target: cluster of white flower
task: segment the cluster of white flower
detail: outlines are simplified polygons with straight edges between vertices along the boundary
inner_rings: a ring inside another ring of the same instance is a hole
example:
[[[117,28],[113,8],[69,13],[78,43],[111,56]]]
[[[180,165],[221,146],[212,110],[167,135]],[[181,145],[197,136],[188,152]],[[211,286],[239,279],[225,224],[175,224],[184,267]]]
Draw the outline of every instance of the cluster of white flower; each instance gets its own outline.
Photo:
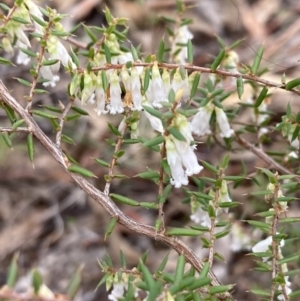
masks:
[[[211,220],[209,216],[207,211],[203,209],[203,207],[197,202],[192,202],[192,213],[194,213],[190,216],[191,220],[198,224],[200,224],[203,226],[207,227],[211,227]],[[222,180],[221,188],[219,192],[218,203],[227,202],[232,202],[228,192],[227,184],[226,180]],[[228,208],[218,208],[215,213],[217,219],[218,217],[223,212],[227,213],[228,212]],[[209,195],[213,197],[215,196],[215,195],[214,191],[210,190]],[[210,203],[212,202],[211,200]]]
[[[27,65],[30,61],[30,56],[26,55],[26,50],[32,46],[25,32],[26,27],[22,22],[18,22],[18,19],[21,19],[35,26],[35,32],[43,36],[45,33],[45,28],[30,17],[34,16],[47,25],[48,24],[45,20],[38,6],[32,0],[24,0],[16,9],[13,14],[13,18],[10,19],[5,26],[8,35],[2,41],[5,46],[5,50],[11,52],[12,48],[11,44],[16,37],[17,40],[16,45],[19,51],[16,61],[19,64]],[[67,68],[75,69],[76,67],[66,49],[60,41],[57,36],[48,33],[45,48],[46,52],[44,57],[40,58],[43,63],[39,71],[42,78],[46,81],[42,84],[45,86],[55,86],[60,77],[57,74],[60,67],[60,62]],[[65,32],[60,22],[53,22],[53,26],[55,26],[55,30]],[[58,60],[52,64],[47,64],[47,60]],[[54,10],[53,14],[57,16],[56,12]]]
[[[45,81],[42,85],[54,87],[59,79],[58,72],[61,64],[67,69],[72,71],[72,79],[69,91],[71,95],[80,100],[82,104],[96,104],[95,112],[99,115],[108,113],[113,114],[123,114],[125,109],[140,112],[146,107],[158,109],[162,109],[165,103],[169,103],[169,97],[171,90],[180,98],[176,97],[177,107],[190,98],[190,92],[195,74],[188,75],[186,70],[179,68],[173,72],[165,68],[160,69],[156,61],[150,69],[137,66],[128,67],[127,62],[134,62],[132,52],[125,52],[121,49],[118,38],[114,33],[106,34],[104,44],[111,54],[108,60],[107,53],[97,52],[90,61],[91,66],[97,66],[89,70],[82,71],[77,68],[68,52],[54,32],[65,32],[60,22],[53,21],[50,26],[51,16],[48,22],[44,20],[43,16],[38,7],[30,0],[26,0],[16,11],[16,16],[34,23],[38,34],[46,36],[44,57],[38,58],[42,63],[39,71],[40,75]],[[171,183],[176,187],[188,184],[188,176],[199,173],[203,168],[199,164],[194,151],[195,147],[192,133],[199,135],[210,134],[209,123],[212,112],[216,111],[216,117],[222,136],[228,138],[233,134],[224,111],[210,103],[205,107],[200,109],[189,124],[186,117],[178,113],[175,108],[171,126],[181,133],[185,140],[179,139],[169,133],[164,127],[163,121],[145,110],[144,114],[149,121],[153,129],[165,136],[167,160],[171,170]],[[180,62],[184,64],[187,57],[186,44],[193,36],[189,31],[187,25],[179,26],[179,32],[174,38],[175,53]],[[15,36],[25,49],[31,47],[30,42],[21,23],[10,20],[7,25],[9,36],[12,40]],[[16,61],[27,65],[30,60],[26,53],[22,52]],[[44,23],[44,27],[34,21],[30,21],[33,14]],[[112,68],[108,69],[109,64],[123,64],[122,69]],[[54,10],[53,15],[57,15]]]
[[[193,133],[199,136],[201,136],[207,134],[211,134],[210,123],[211,116],[213,112],[214,110],[216,114],[216,118],[220,131],[220,136],[224,138],[229,138],[234,134],[234,130],[232,129],[231,128],[227,118],[226,114],[223,109],[221,109],[215,106],[211,103],[210,103],[203,107],[200,107],[197,114],[196,114],[191,122],[191,129]]]
[[[31,44],[25,32],[26,26],[23,24],[26,22],[30,24],[34,25],[36,33],[42,33],[42,26],[33,20],[30,15],[32,15],[40,19],[44,19],[43,18],[42,14],[38,7],[33,1],[29,0],[24,0],[15,10],[13,14],[14,20],[13,18],[9,19],[5,27],[7,31],[7,37],[4,37],[2,41],[6,51],[12,53],[13,51],[12,44],[15,38],[17,39],[16,46],[19,48],[24,48],[25,50],[31,47]],[[29,64],[30,59],[24,52],[20,51],[17,59],[17,63]],[[24,20],[23,23],[17,20]]]
[[[171,182],[174,186],[178,188],[182,185],[188,185],[188,176],[199,173],[204,168],[199,165],[196,155],[194,152],[195,146],[191,146],[193,139],[188,122],[186,117],[178,113],[176,113],[172,121],[172,125],[185,137],[185,141],[178,140],[172,135],[165,136],[167,156],[167,160],[171,170],[172,177]]]
[[[272,236],[270,236],[265,239],[257,243],[257,244],[253,246],[252,251],[254,253],[263,253],[269,251],[269,250],[272,245],[272,240],[273,242]],[[292,283],[289,280],[289,276],[284,276],[285,284],[285,289],[288,296],[292,291],[291,286]],[[281,249],[284,245],[285,244],[284,240],[281,240],[280,245],[279,252],[279,256],[282,257],[281,253]],[[282,265],[282,272],[284,273],[288,272],[286,263]],[[277,297],[279,301],[285,300],[285,299],[282,293]],[[269,262],[270,258],[268,257],[263,257],[263,261],[265,262]],[[281,284],[278,288],[278,290],[282,290]]]
[[[54,87],[59,79],[60,79],[58,75],[55,75],[58,73],[60,66],[60,61],[64,67],[67,68],[75,69],[76,67],[64,45],[60,42],[56,35],[50,35],[47,40],[47,44],[46,48],[48,52],[49,58],[51,60],[59,60],[54,64],[50,65],[43,65],[40,69],[40,71],[42,78],[48,80],[42,84],[45,86],[49,86]],[[43,58],[43,62],[47,59]]]

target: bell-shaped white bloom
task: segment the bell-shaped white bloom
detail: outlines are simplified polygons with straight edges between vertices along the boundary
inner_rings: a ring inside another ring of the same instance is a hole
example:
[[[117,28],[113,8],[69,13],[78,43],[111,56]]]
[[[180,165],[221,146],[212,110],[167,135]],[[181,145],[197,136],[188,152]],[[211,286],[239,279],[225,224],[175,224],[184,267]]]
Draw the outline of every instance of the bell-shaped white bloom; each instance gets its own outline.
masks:
[[[124,65],[121,71],[121,75],[122,81],[124,85],[126,92],[130,92],[131,88],[131,78],[125,65]]]
[[[234,51],[229,51],[226,55],[222,63],[223,68],[232,72],[236,72],[238,71],[237,69],[239,61],[239,57],[237,53]]]
[[[168,98],[170,90],[171,90],[171,82],[170,75],[167,69],[164,69],[162,74],[162,78],[164,91],[166,98]]]
[[[228,190],[227,184],[226,180],[222,180],[221,189],[220,188],[219,200],[217,201],[222,202],[224,202],[229,203],[227,202],[232,202],[232,200],[229,195]],[[220,207],[220,210],[222,210],[226,212],[228,212],[228,208],[223,208],[221,209]]]
[[[190,94],[189,81],[187,71],[183,80],[178,67],[173,77],[172,86],[172,88],[176,94],[181,88],[182,90],[182,99],[183,101],[187,101],[189,98]]]
[[[112,75],[110,81],[110,103],[108,107],[110,111],[111,114],[121,113],[125,111],[124,110],[121,95],[121,89],[119,81],[119,77],[117,71],[118,70],[115,70]]]
[[[23,24],[12,19],[10,19],[7,23],[5,27],[7,31],[8,36],[11,41],[14,41],[14,38],[17,37],[17,40],[20,41],[28,47],[28,48],[31,47],[30,41],[25,33],[25,27]],[[22,19],[28,22],[29,23],[31,23],[31,21],[29,13],[23,2],[22,4],[17,7],[14,12],[13,17]]]
[[[228,138],[232,136],[234,133],[233,129],[231,129],[228,119],[225,112],[221,109],[217,107],[215,107],[216,117],[217,121],[220,131],[221,131],[220,136],[224,138]]]
[[[211,227],[211,219],[209,217],[208,212],[203,210],[199,205],[197,209],[190,217],[190,219],[197,224],[199,224],[205,227]]]
[[[103,88],[102,79],[100,74],[97,75],[96,81],[95,96],[96,106],[95,110],[99,117],[101,114],[105,114],[108,112],[105,108],[106,104],[106,94]]]
[[[167,161],[169,165],[171,172],[171,176],[172,176],[171,180],[171,184],[175,186],[176,188],[180,188],[183,185],[187,185],[188,183],[188,179],[186,174],[183,168],[180,156],[178,154],[176,147],[174,143],[170,137],[165,137],[166,141],[166,151]]]
[[[157,64],[156,62],[153,66],[152,71],[152,82],[151,80],[152,99],[148,99],[152,104],[154,107],[160,108],[163,106],[159,103],[163,102],[168,101],[163,84],[162,78]]]
[[[29,0],[24,0],[24,2],[28,8],[30,14],[38,18],[43,21],[44,21],[44,17],[39,8],[33,1]],[[43,27],[39,24],[37,22],[33,21],[35,26],[35,31],[41,34],[43,34]]]
[[[290,141],[290,145],[294,148],[298,150],[300,146],[299,142],[299,138],[298,140],[297,138],[292,141],[292,134],[288,135],[288,140]]]
[[[158,118],[152,115],[146,111],[144,111],[146,117],[149,121],[153,129],[161,133],[165,132],[164,131],[163,125],[161,120]],[[146,106],[153,108],[151,104],[144,98],[143,101],[143,105]]]
[[[14,52],[12,45],[12,42],[6,37],[3,37],[2,40],[2,46],[5,52],[10,53],[12,56]],[[18,40],[17,43],[19,42]]]
[[[121,53],[118,57],[118,63],[121,64],[126,64],[127,62],[131,62],[133,61],[133,57],[131,52],[121,52]]]
[[[60,78],[59,76],[55,75],[54,74],[51,68],[51,66],[42,66],[40,69],[40,74],[42,78],[47,80],[47,82],[45,82],[44,81],[43,86],[47,87],[49,86],[53,87],[56,86],[56,82],[58,82]]]
[[[260,105],[258,108],[257,124],[259,125],[261,124],[268,118],[268,114],[266,114],[267,109],[268,105],[266,101],[264,100]]]
[[[187,47],[181,45],[187,44],[188,40],[193,38],[193,35],[189,30],[187,25],[182,25],[184,26],[180,26],[178,31],[176,35],[175,36],[175,41],[172,42],[173,47],[172,48],[172,52],[173,54],[177,53],[176,54],[174,58],[175,62],[181,64],[185,64],[187,61],[187,56],[188,58],[187,51]],[[178,51],[179,46],[180,47],[180,51],[178,53]]]
[[[199,136],[202,136],[207,134],[211,134],[210,123],[211,116],[213,112],[213,107],[210,103],[205,106],[199,108],[198,112],[193,118],[190,124],[191,131],[195,134]]]
[[[85,72],[84,75],[84,87],[82,91],[81,100],[82,104],[90,103],[93,104],[95,87],[93,75],[87,72]]]
[[[253,253],[266,252],[270,249],[269,248],[272,244],[272,236],[270,236],[265,239],[259,242],[251,248]],[[280,247],[283,247],[285,243],[284,240],[281,240],[280,245]],[[268,261],[269,258],[267,257],[263,257],[263,261],[265,262]]]
[[[100,53],[99,51],[94,57],[94,63],[95,63],[97,67],[101,67],[103,66],[107,63],[105,55]]]
[[[30,62],[30,57],[25,53],[21,50],[18,50],[18,54],[16,60],[17,64],[21,64],[26,65]],[[17,47],[20,47],[26,49],[29,47],[27,45],[21,42],[21,40],[18,40],[16,44]]]
[[[277,299],[280,301],[284,301],[286,300],[283,294],[279,294],[281,295],[278,295]],[[292,293],[292,289],[288,286],[286,286],[285,291],[286,289],[286,294],[288,295]],[[282,290],[282,288],[280,285],[279,290]]]
[[[193,138],[189,124],[187,119],[184,115],[177,113],[176,113],[172,121],[171,125],[177,129],[183,136],[185,139],[185,141],[179,141],[178,139],[178,148],[182,149],[182,151],[184,151],[189,147],[191,143],[194,139]]]
[[[148,102],[152,104],[153,103],[154,95],[152,87],[152,80],[150,77],[149,82],[148,89],[146,90],[145,95]],[[144,82],[144,71],[142,74],[142,82]]]
[[[270,236],[265,239],[259,242],[252,247],[252,252],[255,253],[267,252],[269,250],[269,246],[271,246],[272,242],[272,236]]]
[[[131,93],[133,105],[133,110],[137,110],[140,111],[143,109],[142,106],[142,100],[141,87],[141,83],[139,73],[137,68],[136,67],[132,67],[131,70]]]
[[[178,140],[174,137],[172,138],[183,165],[186,169],[186,174],[189,175],[197,174],[204,168],[198,164],[197,156],[194,152],[194,146],[190,146],[193,139],[189,125],[186,117],[182,114],[176,113],[172,121],[171,125],[177,129],[182,135],[185,139],[185,141]]]
[[[71,69],[75,69],[77,65],[75,65],[63,44],[59,41],[58,37],[53,35],[50,35],[47,41],[47,49],[51,57],[51,59],[56,59],[60,60],[64,67],[69,67],[70,64],[71,68]],[[57,63],[57,72],[59,69],[60,65],[61,64]]]
[[[127,287],[127,285],[125,283],[121,282],[119,283],[114,283],[113,288],[113,289],[110,294],[109,293],[108,299],[113,301],[117,301],[119,300],[124,296],[125,290]]]
[[[184,150],[184,149],[179,146],[182,144],[178,143],[178,139],[174,139],[174,142],[178,153],[181,159],[183,165],[186,169],[186,171],[185,171],[188,176],[190,176],[194,174],[197,174],[201,172],[203,168],[201,165],[199,165],[197,157],[192,146],[190,146]]]

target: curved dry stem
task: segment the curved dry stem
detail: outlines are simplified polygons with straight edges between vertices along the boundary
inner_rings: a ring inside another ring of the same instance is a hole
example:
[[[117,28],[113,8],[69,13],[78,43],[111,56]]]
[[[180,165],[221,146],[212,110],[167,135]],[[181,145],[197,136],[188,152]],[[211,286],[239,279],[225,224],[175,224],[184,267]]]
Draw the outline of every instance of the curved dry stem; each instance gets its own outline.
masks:
[[[94,187],[93,185],[80,175],[68,171],[68,167],[70,164],[64,153],[58,148],[54,142],[50,140],[40,128],[32,117],[10,94],[4,84],[0,80],[0,98],[24,119],[29,129],[35,137],[51,155],[63,168],[80,188],[82,189],[91,197],[104,208],[111,217],[116,217],[119,224],[124,226],[131,231],[135,232],[164,243],[168,245],[178,253],[183,255],[188,263],[189,262],[199,273],[202,269],[204,264],[188,246],[182,241],[176,237],[171,237],[167,236],[163,233],[157,232],[154,227],[139,223],[134,220],[123,213],[110,198],[101,191]],[[228,293],[218,295],[220,300],[236,300]],[[220,283],[215,275],[211,272],[208,273],[212,280],[212,285],[220,285]]]

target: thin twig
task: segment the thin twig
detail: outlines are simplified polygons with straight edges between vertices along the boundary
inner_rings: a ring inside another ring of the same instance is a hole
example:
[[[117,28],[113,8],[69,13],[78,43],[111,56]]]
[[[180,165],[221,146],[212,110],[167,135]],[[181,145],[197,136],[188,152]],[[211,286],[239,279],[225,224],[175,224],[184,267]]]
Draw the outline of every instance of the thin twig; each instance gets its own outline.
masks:
[[[281,173],[287,175],[294,175],[294,173],[275,161],[269,156],[261,149],[256,147],[252,144],[242,138],[238,135],[236,135],[236,140],[241,146],[255,154],[258,157],[268,164],[271,168],[272,167]],[[299,178],[296,174],[295,176],[299,182],[300,180]]]
[[[210,266],[210,270],[212,268],[214,256],[214,247],[215,237],[214,233],[216,225],[216,217],[211,217],[210,220],[211,220],[211,224],[209,232],[209,238],[210,242],[209,249],[209,256],[208,261]],[[220,192],[221,187],[216,187],[215,195],[214,196],[213,203],[212,205],[216,216],[219,205],[218,206],[219,202]],[[222,180],[223,175],[223,171],[221,170],[220,169],[220,173],[218,176],[218,180]]]
[[[0,80],[0,98],[24,119],[30,129],[35,137],[51,155],[56,160],[75,182],[78,187],[79,187],[104,208],[111,217],[116,217],[119,224],[124,226],[135,233],[140,234],[164,243],[168,245],[178,253],[183,255],[188,263],[189,262],[199,273],[201,271],[204,265],[203,261],[199,259],[193,251],[181,240],[176,237],[171,236],[167,236],[163,233],[158,233],[154,227],[139,223],[132,219],[122,212],[110,198],[108,195],[94,187],[91,183],[81,176],[77,174],[73,173],[68,170],[68,166],[70,165],[66,156],[46,135],[40,128],[33,118],[10,94],[4,84]],[[211,271],[207,274],[212,280],[211,285],[216,286],[220,285],[220,283],[216,276]],[[222,300],[227,298],[229,300],[235,300],[230,293],[223,293],[217,296]]]
[[[33,76],[33,81],[32,81],[30,90],[28,98],[27,97],[28,103],[26,109],[28,111],[30,111],[32,104],[33,98],[35,94],[35,88],[38,82],[39,73],[42,66],[42,62],[43,60],[46,47],[46,42],[49,36],[51,27],[52,25],[52,21],[49,21],[49,22],[46,28],[45,27],[45,32],[42,38],[40,39],[45,43],[41,43],[41,45],[39,53],[37,58],[37,62],[35,70],[35,74]]]
[[[87,49],[88,47],[86,46],[88,45],[81,42],[76,39],[71,37],[67,37],[66,40],[70,43],[77,47],[83,49]]]
[[[116,165],[118,158],[116,155],[116,154],[120,149],[123,143],[123,139],[128,127],[128,125],[126,121],[124,121],[124,126],[121,132],[121,136],[119,137],[118,138],[115,148],[113,158],[112,160],[109,168],[108,179],[106,180],[106,184],[104,189],[104,193],[105,195],[109,195],[110,191],[110,187],[113,176],[114,169]],[[127,116],[126,114],[125,119]]]
[[[71,97],[69,101],[69,102],[65,108],[64,109],[61,118],[60,117],[59,129],[56,135],[56,143],[57,147],[60,147],[62,134],[65,118],[67,115],[73,104],[74,101]]]
[[[275,211],[275,215],[274,215],[271,227],[272,243],[272,262],[271,264],[272,282],[270,294],[270,301],[273,301],[274,299],[276,288],[276,282],[274,282],[275,277],[276,278],[278,270],[277,258],[278,256],[278,249],[279,247],[276,240],[274,238],[277,232],[277,228],[279,217],[279,215],[277,201],[279,189],[279,184],[276,184],[274,190],[273,196],[273,200],[274,204],[273,207]],[[276,176],[278,179],[278,175],[276,172]]]
[[[4,18],[2,20],[1,28],[5,26],[10,20],[13,14],[17,8],[18,7],[15,3],[14,5],[9,11],[8,15],[6,16],[4,16]]]
[[[215,74],[226,77],[241,78],[259,83],[263,86],[276,88],[286,90],[286,84],[270,81],[251,74],[243,74],[236,72],[230,72],[222,69],[212,70],[211,68],[201,67],[190,64],[183,65],[167,63],[158,63],[158,67],[163,68],[172,69],[176,69],[182,67],[187,70],[194,71],[198,71],[202,73]],[[121,69],[125,64],[106,64],[105,66],[99,67],[95,67],[90,70],[94,71],[106,70],[115,69]],[[132,65],[136,66],[151,67],[155,64],[153,63],[144,63],[134,62]],[[300,90],[296,89],[297,88],[293,88],[287,91],[292,92],[300,96]],[[82,68],[81,72],[85,71]]]

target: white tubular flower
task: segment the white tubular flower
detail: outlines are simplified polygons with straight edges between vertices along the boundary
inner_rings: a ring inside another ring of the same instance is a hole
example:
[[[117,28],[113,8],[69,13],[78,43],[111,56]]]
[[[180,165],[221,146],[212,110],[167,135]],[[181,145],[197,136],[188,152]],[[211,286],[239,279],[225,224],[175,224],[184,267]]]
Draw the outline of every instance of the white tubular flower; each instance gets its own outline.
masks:
[[[265,239],[259,242],[255,245],[252,248],[252,252],[254,253],[267,252],[272,244],[272,236],[270,236]],[[285,243],[284,240],[281,240],[280,245],[280,247],[283,247]],[[263,261],[265,262],[268,261],[269,258],[267,257],[263,257]]]
[[[125,64],[130,61],[131,62],[133,61],[133,57],[131,52],[121,52],[121,54],[117,57],[119,65],[120,64]]]
[[[271,246],[272,242],[272,237],[270,236],[265,239],[259,242],[252,247],[252,252],[255,253],[267,252],[269,250],[269,246]],[[268,258],[264,256],[263,261],[267,261]]]
[[[190,175],[197,174],[204,168],[199,165],[196,155],[193,150],[194,150],[195,146],[190,146],[193,139],[189,125],[186,117],[182,114],[176,113],[176,114],[172,121],[172,126],[178,129],[179,132],[185,137],[186,141],[181,141],[173,137],[173,141],[176,147],[176,149],[186,170],[186,174],[190,176]]]
[[[226,180],[222,180],[221,189],[220,188],[219,202],[232,202],[232,200],[229,195],[228,190],[227,184]],[[228,212],[228,208],[223,208],[222,210],[226,212]]]
[[[296,149],[299,149],[300,145],[299,143],[299,139],[297,139],[297,138],[292,141],[292,134],[290,134],[289,136],[288,134],[288,139],[290,143],[291,146]]]
[[[70,64],[72,69],[76,69],[76,66],[72,60],[66,49],[56,36],[52,35],[50,35],[47,41],[47,49],[51,57],[51,59],[56,59],[60,60],[64,67],[69,67],[69,63]],[[60,65],[58,62],[56,66],[58,72]]]
[[[233,129],[231,129],[230,125],[227,118],[226,113],[221,109],[217,107],[215,107],[217,122],[221,131],[220,136],[224,138],[228,138],[232,136],[234,133]]]
[[[166,101],[168,101],[167,96],[164,89],[163,83],[159,69],[157,63],[154,63],[152,70],[152,84],[151,86],[153,99],[147,99],[153,103],[151,104],[155,107],[160,108],[163,106],[159,103]]]
[[[183,46],[182,47],[180,44],[187,44],[188,40],[193,38],[193,34],[189,31],[187,24],[183,26],[179,27],[178,34],[177,32],[173,46],[172,53],[176,53],[178,48],[178,47],[180,47],[180,51],[175,57],[175,62],[181,64],[185,64],[187,61],[187,47]],[[178,44],[180,45],[180,46],[178,46]]]
[[[42,66],[40,69],[40,74],[42,78],[47,80],[47,82],[45,82],[44,81],[43,86],[47,87],[49,86],[54,87],[56,86],[56,82],[58,82],[60,78],[59,76],[53,74],[53,72],[51,68],[51,66]]]
[[[259,125],[263,123],[268,117],[269,116],[265,113],[267,110],[268,105],[266,101],[264,100],[260,105],[258,108],[259,115],[257,117],[257,124]]]
[[[229,51],[227,54],[227,55],[223,61],[222,66],[223,64],[224,69],[228,70],[232,72],[236,72],[238,71],[237,69],[239,61],[239,57],[237,53],[234,51]]]
[[[175,143],[179,140],[175,139],[174,138],[174,142],[178,153],[181,159],[183,164],[186,169],[186,173],[189,177],[190,176],[194,174],[197,174],[201,172],[203,168],[201,165],[199,165],[197,157],[192,146],[189,146],[184,152],[182,148],[178,147],[179,143]]]
[[[125,288],[127,287],[125,283],[121,282],[119,283],[114,283],[113,288],[113,289],[110,294],[109,293],[108,299],[113,301],[117,301],[124,296]]]
[[[131,88],[131,78],[125,65],[124,65],[121,71],[121,76],[126,92],[130,92]]]
[[[153,103],[154,95],[152,87],[152,80],[150,77],[148,88],[146,92],[145,93],[146,98],[148,102],[152,104]],[[144,73],[142,73],[142,80],[144,83]]]
[[[2,40],[2,46],[5,52],[7,52],[11,54],[12,56],[14,52],[11,41],[6,37],[3,37]],[[17,43],[19,42],[18,40]]]
[[[111,114],[121,113],[125,111],[124,110],[121,95],[121,89],[119,81],[119,77],[117,71],[118,70],[115,70],[112,75],[110,81],[110,103],[108,107],[110,111]]]
[[[146,111],[144,111],[146,117],[149,121],[153,129],[161,133],[165,132],[164,131],[163,125],[161,120],[158,118],[152,115]],[[144,99],[144,101],[143,103],[145,106],[152,107],[152,106],[149,102]]]
[[[7,31],[10,40],[13,41],[15,37],[29,48],[31,45],[29,40],[27,36],[24,31],[26,27],[22,24],[11,19],[6,25],[5,28]],[[17,7],[15,11],[13,17],[20,18],[25,20],[29,23],[31,23],[31,20],[27,9],[25,5],[21,3],[21,5]]]
[[[167,69],[164,69],[163,72],[162,77],[164,92],[166,96],[167,100],[168,98],[168,96],[171,89],[171,84],[170,75]]]
[[[106,58],[104,54],[102,54],[99,52],[95,55],[94,59],[94,63],[95,61],[96,66],[100,67],[104,66],[107,62],[106,63]]]
[[[33,15],[38,18],[44,21],[43,15],[40,10],[39,8],[33,1],[29,0],[25,0],[24,2],[28,8],[29,11],[31,15]],[[33,21],[35,26],[36,32],[43,34],[43,27],[39,24],[37,22]]]
[[[18,54],[16,60],[17,64],[21,64],[26,65],[30,62],[30,58],[27,54],[20,50],[18,50]],[[16,44],[17,47],[20,47],[26,49],[28,48],[26,44],[22,43],[19,39]]]
[[[194,140],[189,125],[187,118],[183,115],[178,113],[176,113],[174,119],[173,117],[172,123],[171,125],[178,129],[178,130],[183,136],[186,140],[187,141],[179,141],[178,144],[178,148],[181,148],[183,152],[184,151],[188,148],[193,140]]]
[[[87,72],[85,72],[84,75],[84,87],[82,91],[81,100],[82,104],[91,103],[93,103],[94,96],[95,86],[92,74],[90,74]]]
[[[106,104],[106,94],[103,88],[102,80],[101,78],[101,74],[98,74],[96,81],[95,95],[95,99],[97,106],[95,109],[96,112],[99,117],[101,114],[105,114],[108,112],[105,108]]]
[[[136,110],[140,111],[144,108],[142,108],[142,103],[141,84],[138,70],[136,67],[132,67],[131,70],[131,93],[133,105],[134,105],[133,110]]]
[[[284,301],[286,300],[283,294],[279,294],[281,295],[278,295],[277,299],[280,301]],[[285,291],[286,289],[286,294],[288,295],[292,293],[292,289],[288,286],[286,286]],[[279,290],[282,290],[282,288],[280,285]]]
[[[190,219],[197,224],[199,224],[205,227],[211,227],[211,219],[209,217],[208,212],[204,211],[201,207],[202,206],[198,206],[197,210],[190,216]]]
[[[172,88],[176,94],[181,88],[183,90],[182,97],[183,101],[187,101],[189,98],[190,94],[189,81],[188,76],[186,71],[185,77],[186,78],[182,79],[179,69],[178,67],[173,77],[172,86]]]
[[[171,176],[172,176],[171,180],[171,184],[175,186],[175,188],[180,188],[182,184],[183,185],[187,185],[188,183],[188,179],[186,174],[184,171],[181,160],[178,154],[174,143],[170,137],[165,137],[166,141],[166,149],[167,161],[171,170]]]
[[[122,274],[121,279],[119,278],[117,273],[116,273],[113,280],[113,288],[111,292],[108,297],[108,299],[113,301],[117,301],[124,297],[125,291],[129,290],[128,289],[128,286],[129,278],[127,274],[123,273]],[[138,298],[138,290],[133,281],[134,297]],[[106,284],[110,286],[107,287],[110,287],[111,285],[111,280],[106,280],[110,282],[108,283],[107,281]]]
[[[211,116],[213,112],[213,107],[210,103],[205,106],[200,108],[199,108],[198,112],[193,118],[190,124],[191,131],[195,134],[199,136],[202,136],[207,134],[211,134],[210,123]]]

